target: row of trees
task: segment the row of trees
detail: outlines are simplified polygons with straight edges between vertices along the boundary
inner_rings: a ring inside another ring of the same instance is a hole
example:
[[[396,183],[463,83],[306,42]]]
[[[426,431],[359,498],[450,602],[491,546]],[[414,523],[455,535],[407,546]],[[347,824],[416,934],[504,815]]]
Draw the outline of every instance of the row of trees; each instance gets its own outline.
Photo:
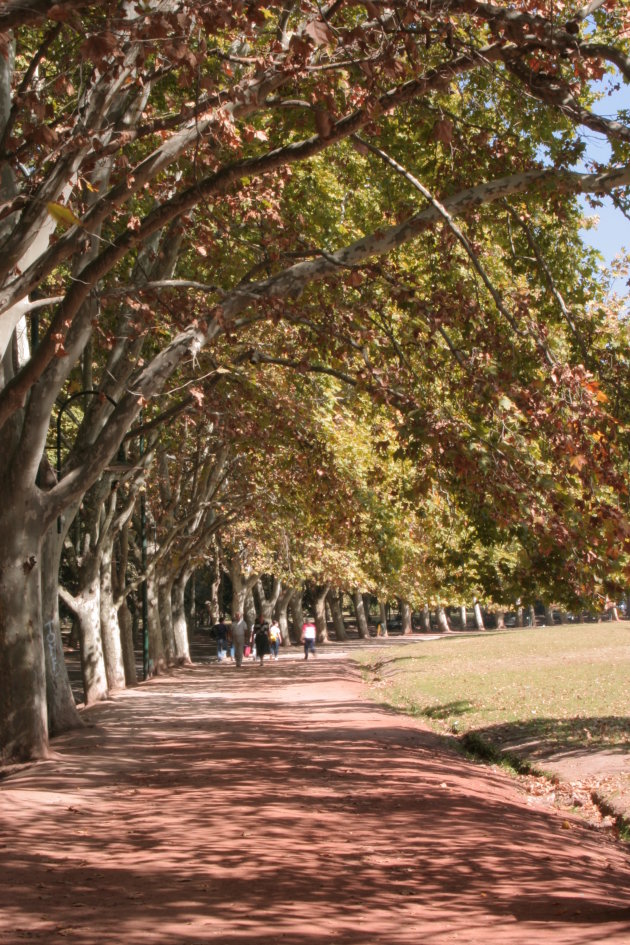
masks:
[[[612,88],[630,81],[627,6],[613,0],[552,5],[520,0],[509,6],[465,0],[318,3],[169,0],[100,3],[9,0],[0,12],[0,480],[0,735],[3,757],[33,758],[46,753],[49,734],[76,722],[63,674],[58,614],[59,594],[80,624],[88,698],[120,683],[126,626],[143,585],[154,624],[173,622],[153,643],[154,667],[184,640],[181,600],[194,566],[215,542],[248,582],[254,573],[272,573],[292,588],[304,579],[420,601],[481,593],[496,600],[589,598],[627,580],[627,327],[579,236],[584,214],[576,194],[611,194],[624,207],[630,178],[628,114],[606,117],[592,109],[602,80]],[[608,166],[586,165],[586,134],[596,132],[611,144]]]

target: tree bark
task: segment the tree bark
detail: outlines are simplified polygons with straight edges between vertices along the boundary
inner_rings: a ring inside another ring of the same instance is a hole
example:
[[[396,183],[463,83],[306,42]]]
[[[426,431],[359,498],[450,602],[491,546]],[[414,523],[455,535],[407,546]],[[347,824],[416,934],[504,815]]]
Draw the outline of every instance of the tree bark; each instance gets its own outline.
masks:
[[[82,721],[77,710],[68,675],[64,655],[59,616],[58,575],[63,535],[58,534],[56,523],[47,530],[42,543],[42,597],[43,631],[46,672],[46,690],[49,734],[53,736],[82,726]]]
[[[410,603],[407,601],[400,600],[399,604],[401,616],[401,627],[403,635],[408,635],[413,632],[412,621],[412,612]]]
[[[354,606],[358,634],[361,639],[365,639],[369,638],[369,629],[365,613],[363,598],[361,592],[356,588],[352,593],[352,598]]]
[[[422,628],[423,632],[430,633],[431,631],[431,617],[429,605],[425,603],[422,610],[421,615]]]
[[[384,637],[388,637],[387,616],[387,609],[385,603],[379,600],[379,620],[381,628],[381,635]]]
[[[137,685],[137,677],[133,631],[133,618],[126,599],[124,599],[118,610],[118,622],[120,627],[125,679],[125,683],[128,688]]]
[[[44,645],[42,630],[41,595],[40,591],[41,533],[36,519],[38,515],[37,504],[29,500],[30,496],[22,495],[17,503],[15,494],[8,499],[6,490],[3,494],[3,507],[0,511],[0,532],[3,537],[0,547],[0,678],[0,751],[3,760],[27,761],[46,757],[48,753],[48,733]]]
[[[149,656],[149,676],[165,672],[167,664],[162,631],[160,622],[159,603],[159,596],[156,575],[151,567],[146,576],[147,590],[148,616]]]
[[[336,640],[341,641],[346,641],[347,637],[341,604],[341,593],[333,588],[329,588],[328,597]]]
[[[466,605],[460,605],[460,620],[461,628],[464,632],[467,628],[467,610]]]
[[[110,535],[106,540],[102,549],[100,565],[100,626],[108,691],[117,691],[125,688],[125,675],[121,634],[118,618],[118,611],[115,605],[114,598],[112,575],[112,563],[114,536]]]
[[[475,625],[477,630],[485,630],[485,626],[482,611],[479,603],[477,599],[478,598],[474,598],[474,609]]]
[[[505,612],[501,610],[496,612],[496,621],[497,629],[506,629],[505,618]]]
[[[185,610],[185,596],[186,586],[191,576],[191,572],[187,570],[179,575],[174,582],[172,590],[172,620],[176,662],[181,665],[191,665],[191,659],[189,645],[189,638]]]
[[[165,658],[167,666],[173,666],[176,662],[176,650],[173,625],[172,602],[172,593],[173,577],[169,572],[160,574],[157,580],[158,596],[159,618],[163,641]]]
[[[283,646],[289,645],[290,641],[288,619],[287,613],[289,604],[292,597],[295,592],[294,588],[290,587],[284,589],[279,596],[276,607],[277,617],[281,633],[281,641]]]
[[[304,622],[302,601],[303,597],[303,592],[301,588],[295,590],[290,600],[291,622],[291,642],[295,645],[299,645],[301,637],[301,629]]]
[[[328,631],[326,619],[326,597],[330,589],[330,584],[327,583],[316,591],[314,602],[314,612],[317,637],[317,643],[323,643],[328,642]]]
[[[439,632],[450,632],[451,629],[448,618],[445,608],[441,604],[437,608],[437,616],[438,628]]]

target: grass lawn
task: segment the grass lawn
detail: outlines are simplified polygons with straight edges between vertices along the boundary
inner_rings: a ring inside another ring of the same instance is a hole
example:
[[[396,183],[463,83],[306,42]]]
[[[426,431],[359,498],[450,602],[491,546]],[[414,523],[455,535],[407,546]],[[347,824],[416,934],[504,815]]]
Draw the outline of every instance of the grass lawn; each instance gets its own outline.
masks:
[[[535,760],[563,747],[587,746],[598,749],[630,747],[630,622],[589,624],[490,632],[474,636],[456,635],[412,645],[395,646],[377,655],[368,650],[359,655],[378,700],[426,718],[437,731],[474,735],[499,750],[508,750]]]

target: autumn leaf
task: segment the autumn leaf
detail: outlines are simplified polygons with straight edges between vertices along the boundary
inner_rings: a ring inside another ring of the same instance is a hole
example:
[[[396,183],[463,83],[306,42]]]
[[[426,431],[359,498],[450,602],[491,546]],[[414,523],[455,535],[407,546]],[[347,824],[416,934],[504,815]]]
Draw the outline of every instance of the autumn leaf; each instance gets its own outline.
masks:
[[[49,202],[47,205],[47,210],[50,216],[58,223],[65,227],[68,227],[74,225],[80,226],[82,225],[80,220],[71,209],[55,202]]]
[[[334,40],[334,35],[328,25],[322,20],[313,20],[304,28],[304,33],[310,37],[314,42],[318,46],[326,45]]]

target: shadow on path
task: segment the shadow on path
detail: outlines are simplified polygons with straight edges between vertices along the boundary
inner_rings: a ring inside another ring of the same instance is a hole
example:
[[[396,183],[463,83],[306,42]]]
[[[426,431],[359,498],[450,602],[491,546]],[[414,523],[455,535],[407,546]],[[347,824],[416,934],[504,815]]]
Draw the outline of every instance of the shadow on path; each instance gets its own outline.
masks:
[[[236,945],[333,942],[348,945],[434,945],[483,942],[570,945],[630,943],[630,864],[625,850],[558,811],[533,810],[509,780],[451,754],[441,740],[412,720],[381,710],[365,699],[357,671],[339,656],[307,663],[286,660],[264,666],[200,665],[148,682],[84,713],[92,727],[55,740],[56,758],[22,771],[0,783],[0,941],[5,945],[26,941],[83,945],[197,945],[214,941]]]

